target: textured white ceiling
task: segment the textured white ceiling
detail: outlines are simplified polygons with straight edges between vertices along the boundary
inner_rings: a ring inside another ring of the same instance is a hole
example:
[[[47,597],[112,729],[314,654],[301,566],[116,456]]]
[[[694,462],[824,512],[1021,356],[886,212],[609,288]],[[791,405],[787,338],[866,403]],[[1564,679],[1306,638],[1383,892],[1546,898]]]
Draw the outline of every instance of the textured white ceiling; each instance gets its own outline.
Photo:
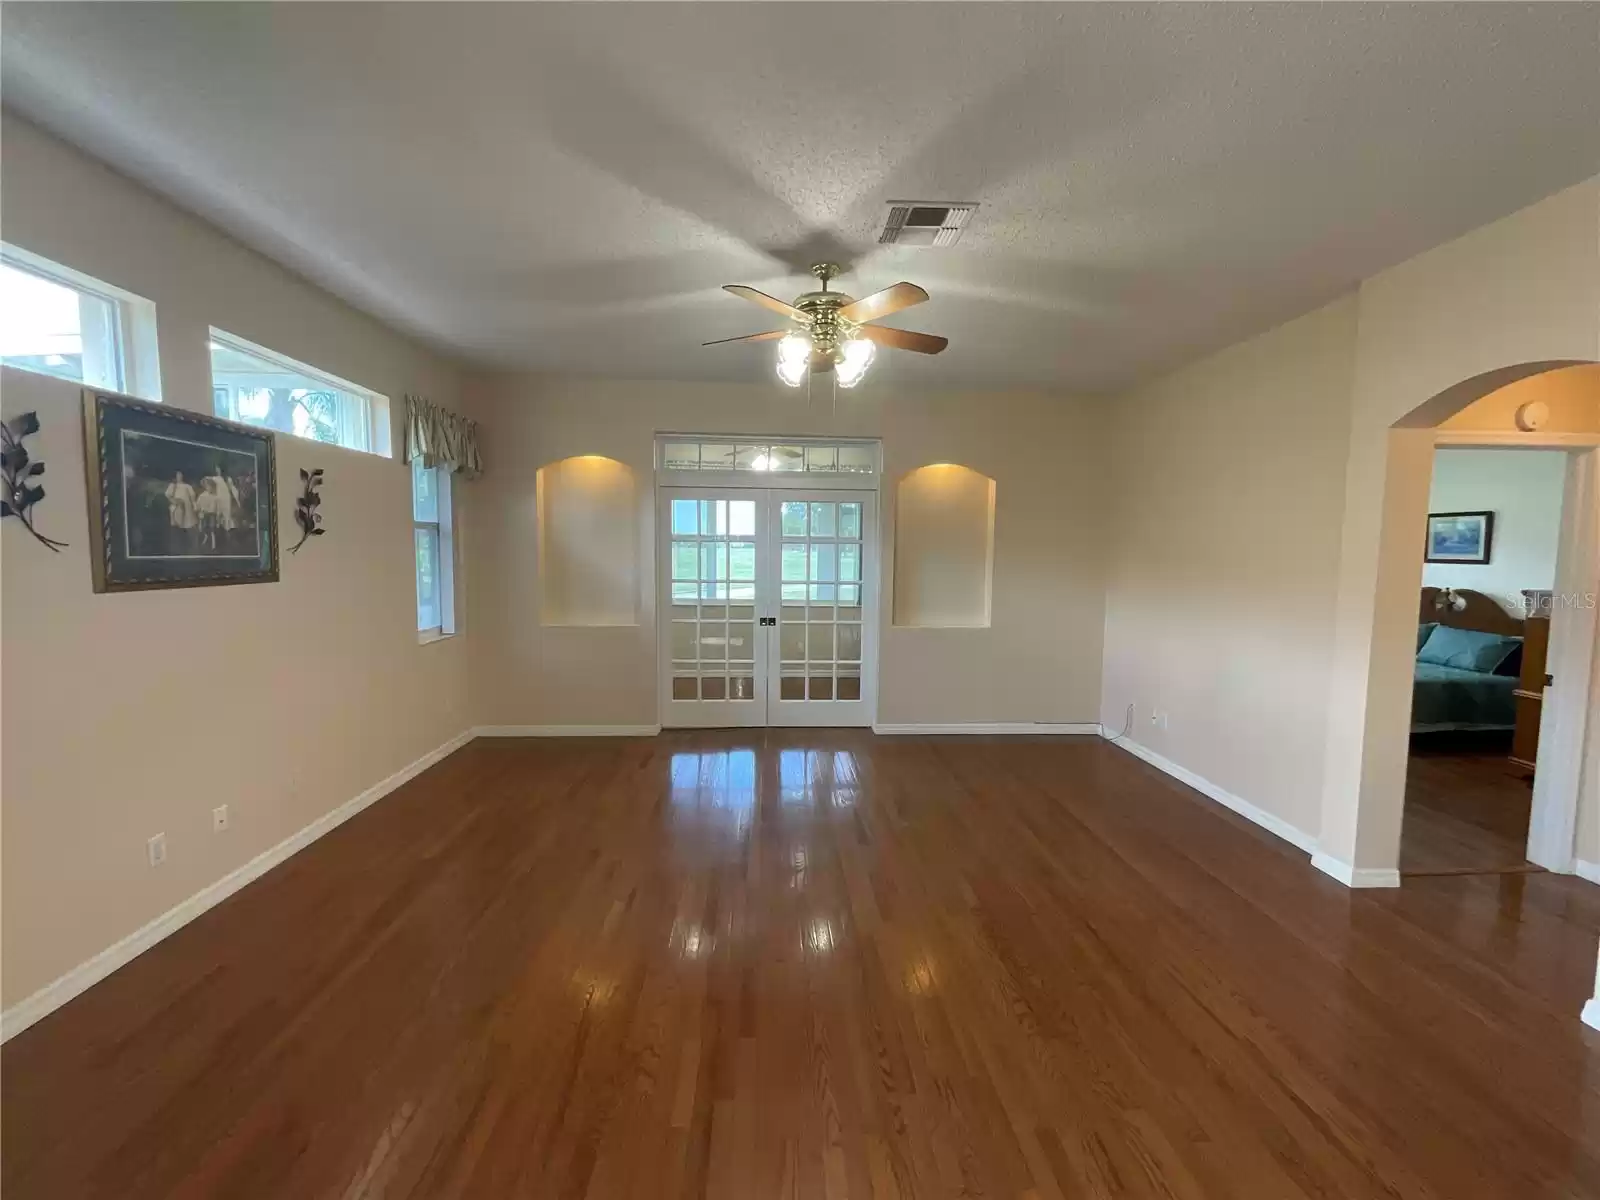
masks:
[[[469,359],[545,371],[696,380],[770,378],[771,345],[700,348],[699,342],[771,327],[764,313],[716,290],[743,281],[786,298],[808,288],[798,269],[823,254],[853,265],[842,286],[858,296],[905,277],[926,286],[933,300],[889,322],[949,336],[952,348],[939,358],[884,354],[874,376],[935,384],[1110,389],[1309,309],[1377,270],[1600,171],[1600,9],[1591,4],[1067,4],[5,4],[0,68],[5,102],[366,309]],[[956,249],[876,248],[886,200],[980,200],[982,207]]]

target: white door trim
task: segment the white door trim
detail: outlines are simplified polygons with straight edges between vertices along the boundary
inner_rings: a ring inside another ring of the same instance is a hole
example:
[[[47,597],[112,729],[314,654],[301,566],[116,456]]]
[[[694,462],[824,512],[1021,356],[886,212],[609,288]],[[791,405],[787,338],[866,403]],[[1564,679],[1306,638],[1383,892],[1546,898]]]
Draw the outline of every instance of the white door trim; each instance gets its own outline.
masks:
[[[1575,870],[1578,805],[1593,706],[1597,641],[1597,594],[1600,590],[1600,448],[1568,453],[1547,668],[1554,681],[1545,691],[1526,854],[1528,860],[1555,872],[1570,873]]]

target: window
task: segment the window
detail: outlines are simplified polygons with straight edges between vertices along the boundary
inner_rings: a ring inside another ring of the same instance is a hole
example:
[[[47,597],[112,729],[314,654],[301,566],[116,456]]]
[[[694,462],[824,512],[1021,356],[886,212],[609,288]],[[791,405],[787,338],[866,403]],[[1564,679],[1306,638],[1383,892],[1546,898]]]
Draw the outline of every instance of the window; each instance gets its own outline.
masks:
[[[109,390],[155,399],[160,398],[153,303],[7,244],[0,246],[0,359],[5,365]]]
[[[451,483],[451,474],[445,466],[424,467],[419,457],[411,463],[417,603],[417,624],[419,635],[425,640],[455,633]]]
[[[220,417],[331,445],[389,456],[389,400],[381,395],[212,328],[210,344],[214,413]]]
[[[871,474],[877,471],[876,446],[870,443],[785,443],[679,440],[664,439],[661,444],[660,463],[662,469],[672,471],[805,472],[816,474]]]

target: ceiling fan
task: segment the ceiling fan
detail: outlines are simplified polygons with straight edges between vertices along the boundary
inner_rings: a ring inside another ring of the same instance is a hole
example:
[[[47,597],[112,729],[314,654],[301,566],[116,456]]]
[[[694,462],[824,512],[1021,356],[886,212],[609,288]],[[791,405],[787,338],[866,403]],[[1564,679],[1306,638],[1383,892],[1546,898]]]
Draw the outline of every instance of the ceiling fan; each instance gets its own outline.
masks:
[[[745,285],[723,285],[726,291],[790,318],[795,324],[789,328],[707,342],[705,346],[738,342],[779,340],[777,372],[785,384],[798,388],[808,374],[835,371],[840,387],[851,388],[861,381],[872,362],[878,345],[926,354],[939,354],[949,342],[942,337],[868,324],[930,298],[924,288],[903,281],[859,300],[828,288],[829,282],[842,272],[837,264],[823,262],[812,265],[811,271],[821,282],[820,290],[801,294],[790,304]]]

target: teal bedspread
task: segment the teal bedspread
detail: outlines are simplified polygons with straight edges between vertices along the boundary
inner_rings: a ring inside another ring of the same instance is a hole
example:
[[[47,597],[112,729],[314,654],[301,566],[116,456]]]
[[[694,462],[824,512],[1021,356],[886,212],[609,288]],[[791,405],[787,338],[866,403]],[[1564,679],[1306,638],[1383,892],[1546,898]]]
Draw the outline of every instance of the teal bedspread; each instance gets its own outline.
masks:
[[[1517,685],[1517,678],[1419,662],[1415,666],[1412,723],[1412,732],[1432,732],[1454,730],[1511,729],[1515,722],[1515,706],[1512,693]]]

